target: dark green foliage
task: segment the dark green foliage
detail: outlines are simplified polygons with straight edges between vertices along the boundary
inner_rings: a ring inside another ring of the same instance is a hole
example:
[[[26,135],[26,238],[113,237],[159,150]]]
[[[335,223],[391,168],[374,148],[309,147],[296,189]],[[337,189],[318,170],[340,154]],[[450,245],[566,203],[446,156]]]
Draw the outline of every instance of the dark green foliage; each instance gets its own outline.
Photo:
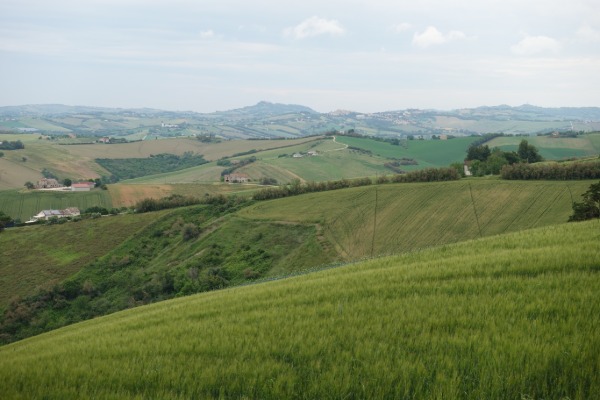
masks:
[[[470,145],[467,151],[467,160],[473,160],[486,161],[489,156],[491,155],[491,151],[488,145],[480,145],[478,146]]]
[[[107,215],[109,214],[109,210],[103,207],[97,206],[93,206],[84,210],[82,214],[93,214],[97,213],[101,215]]]
[[[521,161],[527,163],[532,163],[539,162],[543,160],[536,147],[532,145],[529,145],[527,140],[522,140],[519,145],[517,153]]]
[[[15,150],[24,149],[25,147],[23,143],[19,140],[15,141],[3,141],[0,145],[0,149],[5,150]]]
[[[200,233],[200,231],[197,225],[192,223],[186,223],[182,228],[182,237],[184,241],[188,241],[192,239],[197,238]]]
[[[254,156],[252,156],[247,158],[239,160],[235,160],[228,163],[229,164],[225,163],[229,160],[220,160],[222,165],[225,166],[225,165],[229,165],[230,167],[225,169],[221,172],[221,176],[222,176],[230,174],[236,170],[251,163],[255,162],[258,159]],[[255,149],[254,151],[250,151],[252,152],[256,152]],[[248,152],[244,153],[245,154]]]
[[[59,179],[57,175],[56,175],[52,172],[46,168],[43,168],[41,172],[41,174],[45,177],[43,178],[54,179]]]
[[[600,178],[600,161],[593,161],[589,162],[555,163],[530,164],[520,163],[512,165],[506,165],[502,167],[501,174],[502,179],[523,180],[573,180],[596,179]]]
[[[27,181],[24,185],[26,188],[30,190],[35,188],[35,186],[31,181]]]
[[[4,213],[5,212],[0,211],[0,231],[1,231],[5,229],[5,227],[12,226],[13,222],[14,222],[12,218]]]
[[[588,190],[582,195],[583,202],[573,202],[573,214],[570,216],[568,221],[581,221],[596,218],[600,218],[600,182],[595,184],[591,184]]]
[[[264,177],[260,179],[259,182],[262,185],[277,185],[278,183],[276,179],[274,178],[268,177]]]
[[[72,184],[72,180],[68,178],[65,178],[63,181],[63,185],[67,187],[70,187]]]
[[[117,180],[128,179],[144,176],[180,170],[204,164],[208,162],[201,155],[197,155],[190,152],[186,152],[181,157],[173,154],[162,154],[154,155],[148,158],[109,159],[96,159],[96,162],[109,171]]]
[[[0,151],[0,158],[4,156],[4,153]]]

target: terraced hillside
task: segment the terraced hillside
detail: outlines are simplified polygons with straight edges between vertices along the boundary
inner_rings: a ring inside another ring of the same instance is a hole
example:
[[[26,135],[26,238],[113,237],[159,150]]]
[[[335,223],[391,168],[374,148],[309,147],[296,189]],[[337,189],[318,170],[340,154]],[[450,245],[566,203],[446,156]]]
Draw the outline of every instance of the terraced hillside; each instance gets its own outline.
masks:
[[[0,348],[0,391],[8,398],[264,398],[401,398],[420,399],[443,398],[479,399],[484,398],[555,398],[588,399],[600,391],[597,373],[600,363],[600,338],[596,332],[600,321],[598,242],[600,238],[598,221],[548,227],[388,257],[285,280],[186,297],[99,318]]]

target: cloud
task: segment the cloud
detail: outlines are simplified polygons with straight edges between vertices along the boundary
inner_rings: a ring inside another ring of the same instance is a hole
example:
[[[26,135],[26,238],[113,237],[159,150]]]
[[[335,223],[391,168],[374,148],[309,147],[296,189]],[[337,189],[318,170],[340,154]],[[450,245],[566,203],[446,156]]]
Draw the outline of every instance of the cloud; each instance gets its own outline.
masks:
[[[333,36],[340,36],[345,34],[345,30],[341,24],[336,20],[328,20],[314,16],[305,20],[299,24],[293,27],[289,27],[284,30],[284,35],[288,37],[292,37],[296,39],[302,39],[327,34]]]
[[[413,26],[409,23],[403,22],[405,23],[402,23],[396,24],[390,27],[390,30],[395,33],[401,33],[408,30]]]
[[[541,53],[549,52],[558,53],[561,48],[560,42],[555,39],[545,36],[527,36],[518,43],[514,45],[510,48],[512,52],[518,55],[531,55]]]
[[[429,25],[423,33],[416,32],[413,37],[413,45],[424,48],[434,45],[439,45],[444,44],[448,42],[456,40],[465,39],[466,35],[460,31],[451,31],[445,35],[434,27]]]
[[[576,32],[576,36],[581,40],[588,42],[600,42],[600,31],[594,29],[588,25],[584,25]]]
[[[200,32],[200,38],[205,39],[213,38],[215,35],[214,31],[211,29],[208,30]]]

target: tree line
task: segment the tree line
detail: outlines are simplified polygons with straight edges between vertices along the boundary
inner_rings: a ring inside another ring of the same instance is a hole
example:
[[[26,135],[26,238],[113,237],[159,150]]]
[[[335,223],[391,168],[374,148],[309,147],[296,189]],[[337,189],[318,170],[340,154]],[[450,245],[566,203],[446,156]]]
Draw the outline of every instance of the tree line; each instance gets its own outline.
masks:
[[[509,180],[574,180],[595,179],[600,178],[600,161],[591,161],[589,162],[550,163],[534,164],[527,164],[521,163],[503,166],[501,170],[501,178]]]
[[[25,147],[23,143],[19,140],[15,141],[4,141],[0,142],[0,150],[13,150],[24,149]]]

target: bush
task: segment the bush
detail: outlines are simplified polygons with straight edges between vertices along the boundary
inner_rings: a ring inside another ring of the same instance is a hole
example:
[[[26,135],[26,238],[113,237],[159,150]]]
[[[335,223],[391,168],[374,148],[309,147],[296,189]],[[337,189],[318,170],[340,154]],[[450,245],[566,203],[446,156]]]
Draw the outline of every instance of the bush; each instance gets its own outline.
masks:
[[[188,241],[195,238],[199,236],[200,232],[199,228],[194,224],[192,223],[188,223],[184,225],[183,226],[181,232],[182,232],[182,236],[184,241]]]

